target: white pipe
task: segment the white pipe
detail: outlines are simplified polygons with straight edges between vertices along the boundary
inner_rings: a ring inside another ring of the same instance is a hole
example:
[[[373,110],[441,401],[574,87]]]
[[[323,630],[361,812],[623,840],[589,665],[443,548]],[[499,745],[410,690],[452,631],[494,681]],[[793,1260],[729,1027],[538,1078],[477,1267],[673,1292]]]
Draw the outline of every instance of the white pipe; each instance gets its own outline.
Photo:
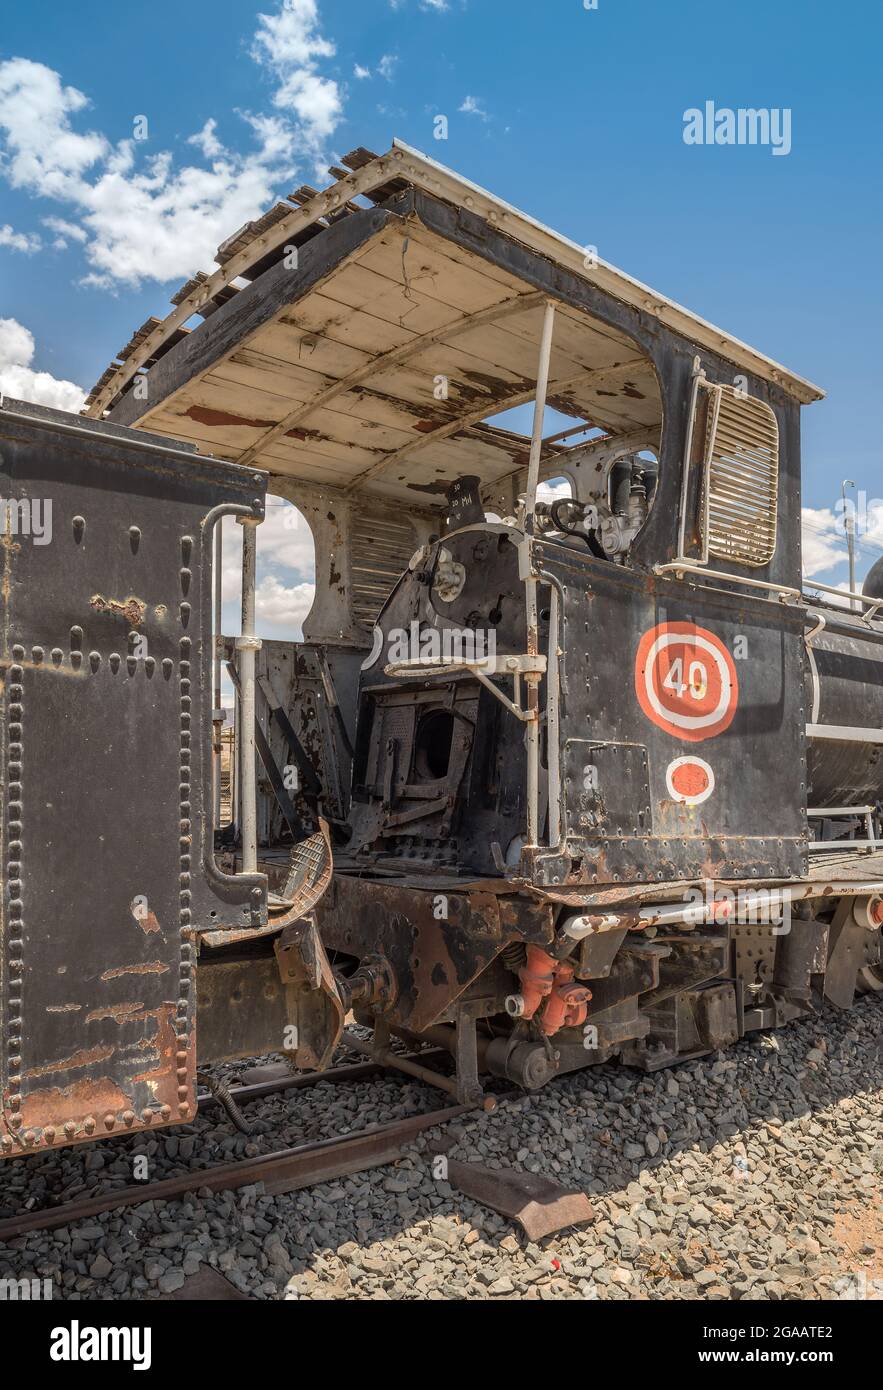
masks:
[[[706,376],[701,366],[701,359],[697,355],[693,362],[690,398],[688,408],[688,420],[682,469],[681,494],[679,511],[678,550],[679,558],[684,555],[686,543],[686,521],[693,440],[700,382]]]
[[[546,302],[540,347],[534,408],[532,436],[524,507],[527,557],[525,585],[527,635],[527,652],[530,657],[538,655],[537,579],[533,569],[531,550],[543,433],[543,424],[548,382],[556,303],[550,300]],[[527,769],[526,781],[527,805],[527,846],[535,847],[539,842],[539,673],[526,673],[528,719],[525,732]]]
[[[830,725],[809,722],[806,726],[806,733],[807,737],[821,740],[860,743],[883,744],[883,730],[870,727]]]
[[[836,587],[813,580],[807,579],[804,584],[804,589],[834,595],[842,599],[846,598],[875,607],[881,606],[881,599],[872,595],[866,595],[852,588],[845,591]]]
[[[240,707],[240,792],[242,811],[242,873],[255,873],[257,868],[256,766],[255,759],[255,684],[256,654],[262,645],[255,633],[256,552],[256,530],[258,518],[237,518],[243,529],[242,575],[242,610],[241,633],[235,644],[239,653]]]
[[[532,434],[525,501],[525,516],[532,516],[535,509],[543,436],[543,423],[547,392],[556,305],[554,301],[548,300],[545,307],[540,348],[534,409]]]
[[[562,835],[560,756],[559,733],[559,649],[560,645],[559,628],[561,620],[559,594],[556,586],[552,585],[550,591],[550,614],[548,643],[546,717],[548,775],[549,845],[560,846]]]
[[[625,928],[640,930],[650,927],[683,925],[694,926],[715,922],[720,925],[737,924],[742,917],[754,918],[758,911],[767,912],[778,906],[784,908],[796,902],[821,898],[883,896],[883,881],[838,880],[825,878],[820,880],[770,884],[766,887],[752,888],[720,882],[717,886],[721,892],[727,891],[728,897],[686,905],[682,903],[641,904],[633,908],[603,911],[587,907],[568,915],[559,926],[560,934],[577,941],[589,935]]]
[[[697,574],[716,581],[728,582],[775,593],[783,600],[787,598],[801,599],[803,595],[801,591],[795,588],[766,581],[757,580],[747,576],[729,574],[727,572],[710,569],[698,563],[680,558],[675,560],[654,565],[654,572],[658,574],[673,572],[679,575],[683,573]]]
[[[221,709],[221,656],[220,645],[222,629],[223,540],[222,535],[223,518],[218,518],[215,527],[214,566],[214,615],[213,632],[214,636],[213,725],[213,790],[214,828],[219,829],[221,820],[222,738],[223,724],[219,717]]]

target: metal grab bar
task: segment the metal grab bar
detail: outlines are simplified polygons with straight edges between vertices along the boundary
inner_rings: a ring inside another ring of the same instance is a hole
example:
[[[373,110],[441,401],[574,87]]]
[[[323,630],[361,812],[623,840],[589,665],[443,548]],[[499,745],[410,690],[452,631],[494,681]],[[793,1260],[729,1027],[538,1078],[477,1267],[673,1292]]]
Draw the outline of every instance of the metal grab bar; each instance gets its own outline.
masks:
[[[546,670],[546,656],[511,655],[498,658],[494,656],[471,661],[453,658],[446,660],[433,657],[416,657],[384,666],[384,673],[392,679],[412,679],[447,675],[462,672],[475,676],[516,718],[525,723],[535,721],[535,715],[529,706],[526,710],[520,703],[520,684],[522,675],[531,674],[538,680]],[[494,675],[512,675],[514,683],[514,700],[510,700],[488,677]]]

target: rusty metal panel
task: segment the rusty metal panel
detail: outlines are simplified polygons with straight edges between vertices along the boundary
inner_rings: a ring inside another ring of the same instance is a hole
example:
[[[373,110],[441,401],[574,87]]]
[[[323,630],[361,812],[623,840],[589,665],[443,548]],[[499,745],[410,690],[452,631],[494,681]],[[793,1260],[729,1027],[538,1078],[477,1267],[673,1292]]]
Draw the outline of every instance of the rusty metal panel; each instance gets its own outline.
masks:
[[[604,743],[568,738],[564,745],[564,778],[566,790],[564,807],[567,835],[591,838],[598,835],[629,836],[649,835],[653,821],[650,794],[647,749],[641,745],[616,742]]]
[[[462,999],[510,940],[550,941],[552,934],[552,911],[548,904],[478,891],[455,891],[454,885],[440,893],[336,873],[329,890],[315,906],[320,936],[326,948],[361,959],[368,956],[383,966],[393,984],[383,1008],[386,1020],[419,1032],[446,1017],[453,1004]]]
[[[217,503],[263,511],[263,476],[146,443],[134,432],[14,403],[0,412],[0,497],[41,501],[52,526],[42,538],[8,526],[3,540],[0,651],[0,731],[3,773],[0,1031],[2,1035],[0,1153],[12,1153],[190,1117],[195,1109],[194,977],[197,930],[208,925],[244,925],[265,915],[265,879],[224,879],[213,866],[210,817],[211,657],[211,533],[204,520]]]

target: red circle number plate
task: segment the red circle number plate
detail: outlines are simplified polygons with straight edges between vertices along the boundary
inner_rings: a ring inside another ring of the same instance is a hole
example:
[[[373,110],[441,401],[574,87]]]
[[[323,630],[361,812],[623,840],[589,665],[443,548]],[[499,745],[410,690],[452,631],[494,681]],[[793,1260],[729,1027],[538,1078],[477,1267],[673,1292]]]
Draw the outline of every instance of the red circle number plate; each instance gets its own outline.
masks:
[[[720,639],[711,632],[689,623],[664,623],[654,627],[641,637],[635,661],[635,688],[642,710],[655,725],[679,739],[696,742],[716,736],[730,726],[738,705],[738,677],[732,656]]]

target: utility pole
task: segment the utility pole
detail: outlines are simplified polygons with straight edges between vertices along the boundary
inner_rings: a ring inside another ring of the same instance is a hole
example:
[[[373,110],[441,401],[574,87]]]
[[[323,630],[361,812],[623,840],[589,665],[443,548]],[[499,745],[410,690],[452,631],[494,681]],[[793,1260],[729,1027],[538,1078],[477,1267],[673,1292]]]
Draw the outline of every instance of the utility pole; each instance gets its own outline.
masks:
[[[847,501],[846,491],[847,487],[856,488],[855,481],[845,478],[842,482],[843,519],[847,542],[849,567],[849,590],[852,595],[856,590],[855,537],[856,533],[855,510],[855,504]],[[860,606],[854,598],[850,598],[850,609],[855,612]]]

